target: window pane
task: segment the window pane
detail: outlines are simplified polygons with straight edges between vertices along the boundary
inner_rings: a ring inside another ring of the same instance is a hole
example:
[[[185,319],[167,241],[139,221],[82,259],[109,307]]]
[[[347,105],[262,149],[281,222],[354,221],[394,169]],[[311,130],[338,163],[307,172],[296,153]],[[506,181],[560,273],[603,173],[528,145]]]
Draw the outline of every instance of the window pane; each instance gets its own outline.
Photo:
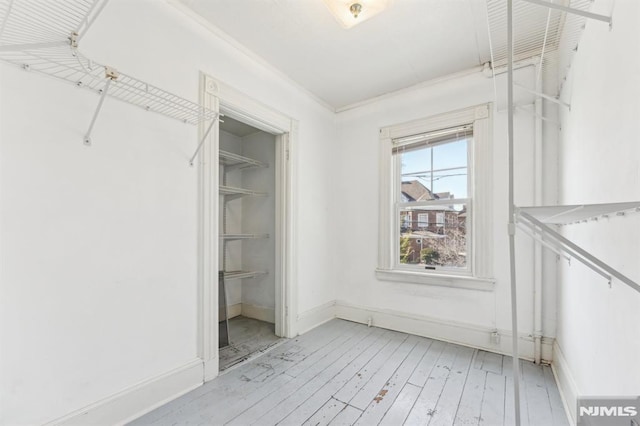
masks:
[[[440,198],[467,198],[468,194],[467,188],[468,184],[468,180],[467,175],[468,171],[467,167],[468,157],[467,152],[468,140],[464,139],[459,141],[438,145],[433,148],[433,168],[432,172],[433,176],[433,184],[432,188],[435,193],[440,195]]]
[[[427,145],[423,147],[406,151],[399,151],[396,155],[400,155],[401,171],[401,176],[399,192],[399,201],[403,202],[420,201],[427,201],[437,199],[468,198],[468,157],[467,153],[469,138],[431,146]]]
[[[421,265],[427,268],[435,267],[460,268],[467,268],[467,210],[465,204],[457,205],[437,205],[408,208],[400,212],[400,238],[399,245],[400,263],[407,264]]]

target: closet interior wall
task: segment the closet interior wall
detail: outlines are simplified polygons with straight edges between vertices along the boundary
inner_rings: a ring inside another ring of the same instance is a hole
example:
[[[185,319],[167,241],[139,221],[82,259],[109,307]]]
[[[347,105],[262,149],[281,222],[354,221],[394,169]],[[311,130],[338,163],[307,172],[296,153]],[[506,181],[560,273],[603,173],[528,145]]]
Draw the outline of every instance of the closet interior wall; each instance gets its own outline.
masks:
[[[221,194],[219,220],[220,240],[219,261],[220,269],[225,271],[225,281],[227,296],[227,310],[230,318],[241,315],[275,324],[275,167],[275,136],[262,131],[240,136],[221,130],[220,135],[220,150],[259,161],[265,167],[230,168],[221,164],[220,171],[220,179],[221,185],[234,188],[241,188],[259,192],[265,195],[252,195],[231,199]],[[236,271],[251,272],[251,276],[244,278],[233,278]],[[239,237],[225,238],[225,235]]]

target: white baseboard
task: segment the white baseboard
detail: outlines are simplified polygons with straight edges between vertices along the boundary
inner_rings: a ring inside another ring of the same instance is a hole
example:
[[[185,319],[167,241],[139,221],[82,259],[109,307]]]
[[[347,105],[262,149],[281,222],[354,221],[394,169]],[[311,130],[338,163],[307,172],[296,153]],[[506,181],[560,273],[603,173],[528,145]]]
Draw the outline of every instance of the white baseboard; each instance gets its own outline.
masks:
[[[46,424],[51,425],[123,425],[180,396],[202,385],[203,381],[203,367],[202,360],[197,359],[181,367],[140,383]]]
[[[551,365],[554,376],[564,405],[565,411],[568,415],[570,424],[575,425],[576,423],[576,413],[578,390],[575,380],[574,380],[568,363],[560,347],[556,341],[553,346],[553,362]]]
[[[299,314],[297,317],[297,334],[303,334],[318,326],[327,322],[336,317],[336,300],[331,301],[312,309]]]
[[[239,303],[227,306],[227,314],[228,318],[233,318],[241,315],[242,313],[242,304],[240,303]],[[221,310],[219,310],[219,321],[223,321],[225,319],[224,316],[224,312]]]
[[[270,323],[275,324],[275,309],[273,308],[264,307],[242,303],[241,306],[241,315],[248,318],[251,318]]]
[[[490,339],[490,333],[496,330],[488,327],[413,314],[397,311],[354,305],[344,301],[337,301],[335,307],[336,317],[365,324],[371,320],[371,325],[383,328],[436,339],[507,355],[511,355],[512,341],[512,333],[508,330],[497,330],[500,336],[499,344],[493,344]],[[519,358],[530,360],[534,360],[534,345],[533,338],[526,334],[519,334]],[[553,339],[545,338],[543,342],[542,354],[547,357],[551,352],[551,343]]]

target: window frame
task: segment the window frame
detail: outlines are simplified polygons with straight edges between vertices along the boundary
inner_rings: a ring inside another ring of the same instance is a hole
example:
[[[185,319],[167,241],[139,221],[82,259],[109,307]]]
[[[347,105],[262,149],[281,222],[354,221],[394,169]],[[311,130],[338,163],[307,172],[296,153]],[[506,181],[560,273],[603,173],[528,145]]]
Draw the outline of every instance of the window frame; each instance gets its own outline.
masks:
[[[495,282],[493,275],[493,213],[492,196],[493,156],[491,138],[491,129],[490,104],[484,104],[387,127],[380,129],[379,255],[376,275],[379,280],[439,285],[491,291]],[[407,268],[399,264],[399,219],[395,197],[395,187],[398,177],[397,156],[393,154],[393,140],[465,125],[473,125],[473,136],[468,146],[468,158],[469,178],[468,197],[465,202],[467,206],[467,241],[469,249],[467,259],[468,270],[442,268],[434,270],[411,267]]]
[[[422,206],[429,207],[440,205],[445,206],[453,204],[461,204],[465,206],[470,217],[472,208],[472,195],[471,191],[474,169],[472,164],[473,134],[467,142],[467,156],[466,160],[467,178],[467,197],[453,200],[403,201],[400,189],[402,178],[402,157],[398,154],[393,155],[392,164],[392,175],[395,181],[391,193],[392,202],[396,212],[392,219],[399,221],[394,225],[395,235],[395,241],[400,241],[402,224],[399,219],[402,212],[408,209],[418,209]],[[405,263],[400,262],[400,245],[394,243],[393,251],[395,251],[394,260],[392,265],[393,269],[420,272],[426,269],[433,273],[472,276],[472,264],[470,256],[466,256],[466,267],[454,267],[448,266],[436,267],[429,265]],[[472,249],[472,241],[471,226],[466,226],[466,252],[470,253]],[[425,147],[433,147],[455,142],[456,138],[452,134],[451,138],[447,138],[432,145],[425,141]],[[419,224],[417,218],[420,213],[412,210],[411,215],[415,223]],[[413,222],[409,228],[414,229]],[[433,212],[435,217],[439,213]],[[439,129],[434,132],[438,133]]]

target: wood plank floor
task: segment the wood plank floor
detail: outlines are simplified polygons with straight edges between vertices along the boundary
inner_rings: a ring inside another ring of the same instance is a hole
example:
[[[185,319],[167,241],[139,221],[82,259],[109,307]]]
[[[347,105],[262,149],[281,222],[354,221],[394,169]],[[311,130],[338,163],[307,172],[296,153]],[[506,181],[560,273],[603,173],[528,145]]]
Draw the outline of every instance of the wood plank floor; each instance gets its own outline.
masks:
[[[299,337],[289,340],[257,358],[226,371],[216,379],[134,421],[130,425],[313,425],[482,425],[493,426],[514,424],[513,415],[511,361],[508,357],[453,344],[372,327],[341,320],[333,320]],[[522,381],[521,392],[523,425],[535,426],[568,425],[557,388],[549,368],[522,361]]]
[[[229,331],[230,345],[219,350],[219,359],[220,371],[225,370],[258,354],[266,351],[283,340],[275,335],[275,325],[273,324],[241,316],[229,319]]]

